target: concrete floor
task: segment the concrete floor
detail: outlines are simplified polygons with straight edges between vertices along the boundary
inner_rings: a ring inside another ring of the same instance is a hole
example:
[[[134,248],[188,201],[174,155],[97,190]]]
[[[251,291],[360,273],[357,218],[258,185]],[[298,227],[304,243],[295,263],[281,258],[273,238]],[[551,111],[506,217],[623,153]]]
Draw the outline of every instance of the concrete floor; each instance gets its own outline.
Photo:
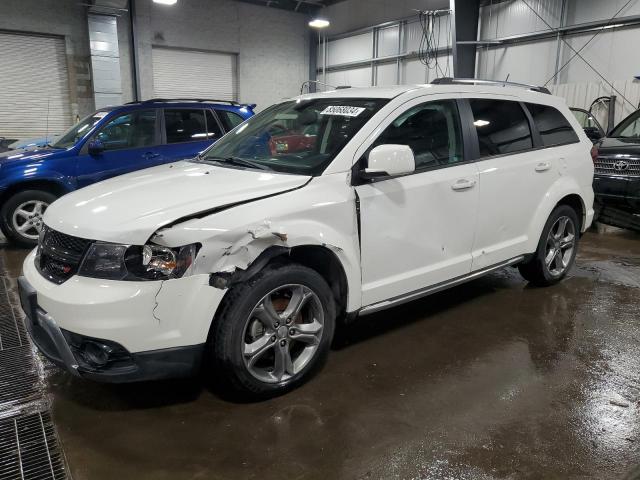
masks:
[[[228,402],[197,380],[121,386],[108,386],[81,381],[51,367],[49,382],[57,427],[74,480],[128,478],[163,479],[383,479],[640,478],[629,471],[640,463],[640,235],[620,232],[604,234],[589,233],[582,240],[577,266],[562,284],[546,289],[529,288],[512,268],[431,297],[366,318],[341,330],[325,370],[301,389],[267,402],[240,404]],[[5,262],[16,276],[26,252],[4,248]]]

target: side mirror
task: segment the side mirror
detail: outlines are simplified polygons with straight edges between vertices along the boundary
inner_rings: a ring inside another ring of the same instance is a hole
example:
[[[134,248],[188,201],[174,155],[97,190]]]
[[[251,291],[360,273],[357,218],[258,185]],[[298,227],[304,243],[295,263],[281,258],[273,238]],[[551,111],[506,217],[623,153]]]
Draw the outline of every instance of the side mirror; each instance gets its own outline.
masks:
[[[88,145],[88,153],[93,156],[96,156],[101,154],[105,149],[104,144],[99,140],[92,140]]]
[[[598,127],[592,126],[588,126],[590,127],[584,127],[584,131],[588,138],[594,142],[599,140],[604,136],[603,134]]]
[[[368,166],[364,170],[363,174],[364,178],[373,178],[383,176],[393,176],[413,173],[415,170],[415,161],[412,149],[408,145],[388,144],[380,145],[371,150],[368,156]]]

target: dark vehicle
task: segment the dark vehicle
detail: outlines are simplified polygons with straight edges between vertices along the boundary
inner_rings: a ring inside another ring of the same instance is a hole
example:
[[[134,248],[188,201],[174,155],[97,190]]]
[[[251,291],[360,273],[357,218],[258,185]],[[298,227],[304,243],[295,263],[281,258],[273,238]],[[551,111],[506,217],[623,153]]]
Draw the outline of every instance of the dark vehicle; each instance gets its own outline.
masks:
[[[571,107],[571,111],[582,127],[587,136],[595,143],[605,136],[605,132],[599,123],[589,111],[579,108]]]
[[[83,119],[50,144],[36,148],[11,150],[0,154],[0,229],[9,240],[24,246],[36,246],[42,225],[42,216],[49,205],[59,197],[69,192],[112,177],[162,164],[195,157],[209,147],[227,132],[253,115],[253,104],[246,105],[228,101],[189,99],[152,99],[99,110]]]
[[[596,197],[595,211],[600,222],[619,227],[640,231],[640,109],[630,115],[618,124],[610,133],[595,144],[593,153],[595,170],[593,187]]]

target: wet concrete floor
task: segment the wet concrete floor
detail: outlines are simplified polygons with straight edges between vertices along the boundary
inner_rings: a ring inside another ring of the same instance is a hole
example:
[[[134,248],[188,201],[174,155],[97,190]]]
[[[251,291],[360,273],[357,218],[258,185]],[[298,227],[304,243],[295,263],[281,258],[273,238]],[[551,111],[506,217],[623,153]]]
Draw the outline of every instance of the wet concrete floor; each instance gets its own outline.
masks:
[[[259,403],[232,403],[198,380],[115,386],[85,382],[51,367],[48,378],[57,428],[74,479],[393,479],[640,478],[633,470],[640,462],[640,235],[621,232],[605,234],[589,233],[583,238],[577,266],[562,284],[544,289],[530,288],[512,268],[437,295],[362,319],[340,331],[326,368],[305,386],[283,397]],[[13,276],[18,274],[26,251],[6,248],[1,252]]]

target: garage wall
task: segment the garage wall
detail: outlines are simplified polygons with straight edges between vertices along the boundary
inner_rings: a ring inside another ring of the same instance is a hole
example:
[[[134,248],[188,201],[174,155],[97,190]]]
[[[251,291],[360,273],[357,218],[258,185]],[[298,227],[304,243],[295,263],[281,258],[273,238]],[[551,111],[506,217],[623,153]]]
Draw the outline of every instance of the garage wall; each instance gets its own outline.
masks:
[[[428,67],[421,62],[417,55],[422,37],[422,29],[417,17],[417,11],[410,16],[398,21],[386,22],[380,25],[345,33],[329,36],[326,43],[327,72],[325,77],[323,70],[324,43],[320,46],[317,65],[318,69],[318,79],[332,86],[348,85],[356,87],[427,83],[435,78],[445,76],[453,76],[452,58],[446,51],[451,45],[452,27],[449,15],[441,15],[439,22],[439,47],[442,51],[438,57],[438,64]]]
[[[620,120],[636,108],[640,99],[640,87],[633,77],[640,74],[640,68],[636,61],[628,61],[637,57],[636,48],[640,25],[612,28],[600,33],[580,54],[630,101],[625,101],[579,58],[575,58],[557,77],[549,82],[551,89],[564,97],[571,106],[588,107],[597,96],[614,94],[618,96],[616,108],[616,121]],[[523,42],[515,45],[482,47],[478,49],[476,74],[479,78],[504,79],[509,75],[509,80],[543,85],[555,74],[557,57],[560,67],[574,54],[569,47],[561,43],[559,48],[555,37],[542,40]],[[487,40],[521,34],[548,30],[547,26],[520,0],[512,0],[493,4],[481,8],[479,36],[481,40]],[[565,26],[610,19],[625,4],[627,0],[566,0],[564,18],[562,22],[562,0],[526,0],[552,27]],[[592,37],[594,32],[565,36],[566,41],[577,51]],[[621,17],[640,14],[640,0],[635,0],[617,15]]]
[[[238,62],[238,99],[243,102],[258,104],[258,111],[280,100],[298,94],[302,82],[309,78],[309,31],[306,16],[292,12],[226,0],[196,0],[182,1],[171,7],[154,4],[149,0],[137,0],[137,11],[141,94],[143,98],[153,98],[153,72],[152,47],[168,47],[237,54]]]
[[[69,115],[65,122],[68,127],[77,116],[83,116],[94,110],[94,102],[91,82],[89,40],[87,20],[85,9],[77,0],[1,0],[0,5],[0,30],[17,32],[45,34],[59,36],[63,39],[69,79],[68,83]],[[39,126],[35,124],[34,131]]]

